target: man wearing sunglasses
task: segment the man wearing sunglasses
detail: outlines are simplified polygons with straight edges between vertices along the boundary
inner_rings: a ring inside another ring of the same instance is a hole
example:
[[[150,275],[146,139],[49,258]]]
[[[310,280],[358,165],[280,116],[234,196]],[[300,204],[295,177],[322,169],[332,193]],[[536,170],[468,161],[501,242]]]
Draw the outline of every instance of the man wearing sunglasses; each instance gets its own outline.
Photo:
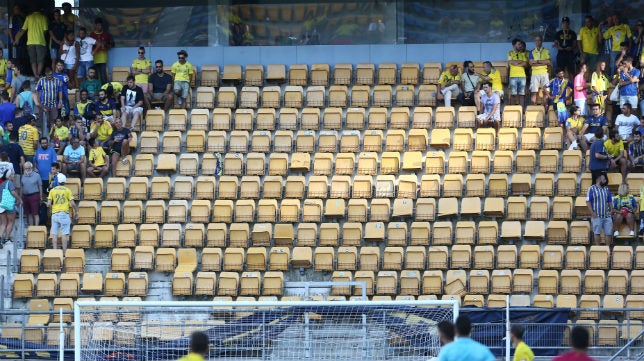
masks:
[[[172,72],[174,79],[174,91],[177,98],[178,105],[182,108],[187,108],[186,101],[189,94],[190,86],[190,80],[193,73],[193,66],[186,60],[188,56],[187,52],[184,50],[180,50],[177,54],[179,59],[172,66]]]
[[[140,87],[141,87],[144,93],[148,93],[148,80],[149,76],[152,72],[151,61],[145,57],[145,48],[141,46],[138,50],[138,57],[134,59],[131,67],[132,73],[135,77],[135,84]]]
[[[162,102],[164,110],[167,111],[171,106],[173,98],[173,83],[172,76],[164,72],[163,68],[164,66],[162,60],[156,60],[155,65],[155,73],[149,76],[146,96],[145,99],[147,109],[152,109],[152,104]]]

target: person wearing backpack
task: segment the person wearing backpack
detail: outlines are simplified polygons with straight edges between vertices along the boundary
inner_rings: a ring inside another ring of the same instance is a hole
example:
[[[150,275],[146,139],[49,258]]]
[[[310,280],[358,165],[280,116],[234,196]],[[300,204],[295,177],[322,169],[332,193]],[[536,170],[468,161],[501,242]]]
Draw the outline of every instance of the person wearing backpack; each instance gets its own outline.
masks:
[[[21,205],[22,201],[13,182],[14,178],[14,172],[7,168],[3,173],[2,178],[2,184],[0,184],[0,248],[2,248],[6,243],[11,242],[11,235],[13,231],[14,224],[17,210],[17,206]]]
[[[31,81],[27,80],[22,84],[19,94],[18,93],[16,97],[15,102],[16,107],[22,110],[23,117],[24,116],[34,115],[37,114],[37,110],[40,106],[40,101],[37,93],[31,90]]]

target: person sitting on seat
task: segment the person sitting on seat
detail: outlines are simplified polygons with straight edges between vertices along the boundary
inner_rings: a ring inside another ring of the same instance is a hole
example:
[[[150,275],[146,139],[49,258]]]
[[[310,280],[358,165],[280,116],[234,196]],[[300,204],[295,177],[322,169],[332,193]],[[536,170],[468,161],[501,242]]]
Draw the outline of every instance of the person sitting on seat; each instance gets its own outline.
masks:
[[[613,228],[614,230],[613,237],[618,237],[620,232],[619,231],[625,221],[629,229],[629,236],[634,237],[635,222],[636,218],[635,215],[635,211],[637,207],[637,202],[633,195],[629,194],[629,188],[627,183],[623,183],[619,185],[617,196],[613,198],[613,205],[612,209],[613,215]]]
[[[484,82],[482,87],[485,92],[481,98],[481,114],[476,116],[478,127],[494,127],[498,133],[501,120],[500,113],[500,99],[498,94],[492,91],[492,84],[488,82]]]
[[[604,146],[608,154],[611,158],[609,168],[612,169],[617,169],[621,171],[622,177],[622,181],[625,183],[627,174],[628,158],[625,149],[624,144],[619,134],[616,130],[612,129],[609,132],[609,139],[604,142]]]
[[[445,71],[440,75],[438,87],[437,98],[439,100],[445,99],[444,100],[446,108],[451,106],[451,99],[456,96],[460,93],[461,77],[458,72],[458,68],[456,65],[452,65],[449,69]]]

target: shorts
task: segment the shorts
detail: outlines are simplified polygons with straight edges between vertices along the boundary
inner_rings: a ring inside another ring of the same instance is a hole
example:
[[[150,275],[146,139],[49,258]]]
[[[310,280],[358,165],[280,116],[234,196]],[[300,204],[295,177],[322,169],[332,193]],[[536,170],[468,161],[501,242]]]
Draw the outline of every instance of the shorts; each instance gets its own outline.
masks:
[[[581,110],[581,114],[582,116],[586,116],[587,114],[587,109],[586,111],[587,105],[587,99],[575,99],[574,101],[576,106]]]
[[[78,63],[77,76],[79,78],[85,78],[87,75],[89,68],[93,66],[94,65],[93,61],[79,61]]]
[[[35,194],[25,195],[23,197],[23,205],[24,213],[27,215],[38,215],[39,213],[39,208],[41,199],[40,198],[40,194],[38,193],[33,193]]]
[[[142,114],[143,112],[143,108],[141,107],[136,107],[126,106],[125,109],[125,113],[129,116],[133,116],[135,112],[136,113]]]
[[[566,110],[560,112],[559,111],[557,112],[558,120],[559,124],[565,124],[567,120],[569,117],[568,111]]]
[[[620,107],[624,105],[625,103],[629,103],[632,107],[633,109],[637,109],[638,107],[638,96],[636,95],[632,96],[620,95],[620,102],[619,100]]]
[[[73,70],[75,65],[76,64],[69,64],[65,63],[64,66],[65,69],[68,70]]]
[[[0,207],[0,214],[15,214],[17,212],[15,208],[12,210],[8,210],[4,208]]]
[[[67,171],[80,171],[80,163],[78,164],[68,164],[67,167]]]
[[[487,118],[488,114],[480,114],[476,116],[477,121],[478,120],[485,120]],[[500,118],[494,118],[494,117],[489,120],[493,121],[498,122],[500,121]]]
[[[52,213],[51,222],[51,229],[50,234],[53,236],[59,236],[59,231],[65,236],[70,236],[71,220],[69,214],[65,212],[58,212],[53,214]]]
[[[187,98],[189,93],[189,82],[185,81],[174,81],[174,91],[181,91],[181,98]]]
[[[166,94],[162,93],[153,93],[151,96],[149,93],[147,94],[150,101],[165,101],[167,96]]]
[[[594,132],[588,132],[590,133],[586,133],[584,136],[586,140],[586,141],[590,142],[594,137]],[[603,139],[604,141],[608,140],[608,136],[606,135],[604,135]]]
[[[548,74],[539,74],[537,75],[532,75],[531,80],[530,88],[531,92],[535,93],[539,91],[539,87],[546,88],[544,87],[548,86],[549,82]]]
[[[28,45],[27,48],[28,53],[29,57],[31,63],[44,63],[47,51],[47,47],[40,45]]]
[[[50,48],[49,51],[51,59],[58,59],[59,49]]]
[[[510,78],[509,79],[509,89],[510,95],[525,95],[526,79],[525,77],[512,77]]]
[[[603,229],[603,231],[605,235],[610,236],[612,233],[612,224],[613,226],[612,220],[610,217],[602,218],[597,217],[599,218],[591,218],[591,223],[593,234],[597,235],[601,235]]]

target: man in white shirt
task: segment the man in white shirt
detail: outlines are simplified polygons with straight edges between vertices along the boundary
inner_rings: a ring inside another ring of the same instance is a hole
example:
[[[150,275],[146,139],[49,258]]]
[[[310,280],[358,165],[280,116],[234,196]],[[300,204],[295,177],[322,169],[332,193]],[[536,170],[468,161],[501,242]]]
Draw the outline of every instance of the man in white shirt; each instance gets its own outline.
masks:
[[[481,85],[484,92],[480,101],[481,105],[480,114],[476,116],[478,127],[494,127],[498,134],[501,119],[500,114],[500,98],[498,93],[492,91],[492,84],[489,82],[485,82]]]
[[[96,43],[95,39],[87,35],[86,28],[80,26],[78,33],[79,37],[75,40],[80,44],[79,49],[79,59],[77,73],[77,81],[79,85],[82,81],[86,78],[89,68],[93,66],[94,55],[95,51],[94,46]]]
[[[638,127],[640,125],[640,121],[636,115],[632,114],[632,105],[629,103],[624,103],[621,109],[622,113],[618,115],[615,121],[616,126],[621,138],[627,143],[632,142],[632,132],[634,127]]]

